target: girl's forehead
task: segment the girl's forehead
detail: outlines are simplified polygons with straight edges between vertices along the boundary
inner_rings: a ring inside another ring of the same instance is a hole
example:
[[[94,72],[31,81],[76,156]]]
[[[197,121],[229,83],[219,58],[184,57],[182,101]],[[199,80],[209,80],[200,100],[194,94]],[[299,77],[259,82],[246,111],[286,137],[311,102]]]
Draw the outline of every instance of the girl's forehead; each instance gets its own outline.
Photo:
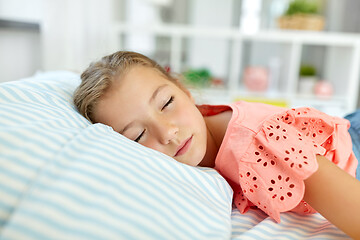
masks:
[[[171,85],[177,85],[171,80],[157,69],[143,66],[135,66],[114,81],[114,85],[121,88],[132,89],[142,88],[146,88],[146,90],[152,90],[153,85],[157,85],[167,83]]]
[[[164,84],[175,85],[168,79],[156,69],[148,67],[140,66],[135,66],[128,71],[122,75],[117,76],[113,82],[109,87],[107,91],[102,98],[102,99],[110,97],[114,94],[121,92],[121,96],[128,98],[129,95],[136,94],[139,98],[148,97],[149,94],[157,89],[157,87]]]
[[[144,82],[161,81],[171,81],[165,77],[158,69],[150,67],[144,66],[134,66],[129,69],[119,76],[120,81],[116,81],[120,83],[124,81],[124,80],[128,80],[133,82],[137,80],[144,81]]]

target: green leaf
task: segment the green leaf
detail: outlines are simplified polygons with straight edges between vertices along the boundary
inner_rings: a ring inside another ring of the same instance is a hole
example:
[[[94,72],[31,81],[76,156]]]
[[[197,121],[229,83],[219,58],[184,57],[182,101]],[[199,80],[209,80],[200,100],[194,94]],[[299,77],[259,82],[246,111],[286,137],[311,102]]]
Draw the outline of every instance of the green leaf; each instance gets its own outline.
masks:
[[[301,14],[299,13],[306,14],[317,14],[319,13],[318,4],[313,0],[293,0],[289,5],[287,11],[286,9],[285,15],[289,15],[288,16],[296,14]]]

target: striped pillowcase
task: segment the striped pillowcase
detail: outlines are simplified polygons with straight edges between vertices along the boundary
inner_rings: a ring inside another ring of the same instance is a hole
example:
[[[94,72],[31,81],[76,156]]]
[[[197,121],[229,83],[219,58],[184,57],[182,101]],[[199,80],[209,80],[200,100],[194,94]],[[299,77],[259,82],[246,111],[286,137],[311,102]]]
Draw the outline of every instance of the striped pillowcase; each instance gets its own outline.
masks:
[[[7,239],[169,239],[225,239],[231,237],[231,212],[232,190],[223,178],[214,170],[205,168],[194,168],[179,163],[171,158],[133,142],[114,132],[110,127],[100,124],[91,125],[88,121],[77,113],[72,104],[72,92],[79,83],[79,75],[68,72],[49,72],[18,81],[0,84],[0,239]]]

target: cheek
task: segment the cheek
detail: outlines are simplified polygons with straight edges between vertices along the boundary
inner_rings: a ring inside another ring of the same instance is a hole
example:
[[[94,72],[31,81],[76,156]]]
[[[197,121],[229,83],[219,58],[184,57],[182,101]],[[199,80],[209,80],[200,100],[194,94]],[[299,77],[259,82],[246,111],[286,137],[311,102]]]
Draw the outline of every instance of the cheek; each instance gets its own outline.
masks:
[[[159,144],[157,144],[154,140],[150,139],[148,139],[142,143],[140,144],[144,146],[152,149],[155,150],[162,152],[160,147]]]
[[[164,154],[167,155],[172,154],[170,153],[169,153],[166,147],[158,142],[155,138],[149,138],[151,139],[146,139],[143,143],[139,143],[142,145],[151,149],[155,150]]]
[[[191,127],[198,128],[198,130],[202,130],[205,126],[205,122],[203,117],[195,105],[187,105],[189,106],[184,106],[180,108],[178,115],[177,113],[179,121],[183,124]]]

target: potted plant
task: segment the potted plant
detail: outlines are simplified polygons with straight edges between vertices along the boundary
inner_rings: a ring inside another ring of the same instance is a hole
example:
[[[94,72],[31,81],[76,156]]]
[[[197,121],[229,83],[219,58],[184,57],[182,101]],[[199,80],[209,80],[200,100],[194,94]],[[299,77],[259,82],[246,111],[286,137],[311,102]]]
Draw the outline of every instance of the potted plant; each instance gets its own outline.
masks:
[[[209,70],[205,68],[200,68],[202,69],[190,69],[183,73],[184,79],[185,77],[185,82],[191,86],[198,87],[207,87],[209,86],[211,82],[212,76]]]
[[[284,29],[307,30],[323,30],[324,26],[324,17],[319,14],[319,6],[316,0],[293,0],[289,5],[287,9],[283,15],[277,21],[280,28]]]
[[[299,75],[299,93],[304,94],[313,94],[314,90],[314,87],[317,81],[317,75],[316,77],[317,72],[315,67],[312,65],[307,64],[303,64],[300,66]]]
[[[299,75],[302,77],[312,77],[316,76],[316,68],[312,65],[306,64],[302,64],[300,67]]]

